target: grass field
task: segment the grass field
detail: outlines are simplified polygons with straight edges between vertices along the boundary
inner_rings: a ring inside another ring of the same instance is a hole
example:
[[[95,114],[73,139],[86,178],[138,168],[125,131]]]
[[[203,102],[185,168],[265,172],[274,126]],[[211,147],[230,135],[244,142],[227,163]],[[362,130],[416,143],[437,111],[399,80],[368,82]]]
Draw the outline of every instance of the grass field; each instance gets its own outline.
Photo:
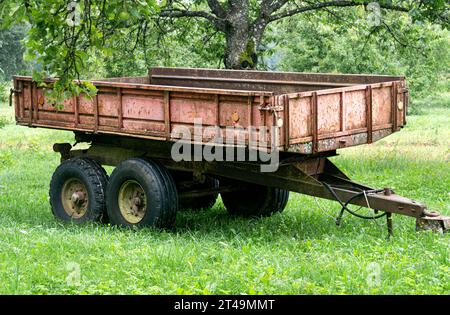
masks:
[[[53,170],[58,166],[59,158],[52,150],[53,142],[73,142],[72,133],[14,126],[11,108],[0,105],[0,227],[0,294],[7,294],[450,294],[450,234],[443,235],[426,232],[415,233],[415,219],[394,215],[394,238],[387,242],[385,220],[366,221],[346,216],[341,226],[337,227],[330,216],[339,212],[337,204],[292,193],[287,208],[283,214],[259,220],[229,217],[219,200],[211,211],[178,213],[176,230],[163,232],[147,229],[136,231],[121,230],[105,225],[75,226],[54,221],[49,207],[48,186]],[[425,108],[419,116],[410,116],[405,130],[371,145],[343,150],[332,160],[357,181],[378,187],[390,186],[403,195],[423,201],[431,208],[450,215],[450,108]]]

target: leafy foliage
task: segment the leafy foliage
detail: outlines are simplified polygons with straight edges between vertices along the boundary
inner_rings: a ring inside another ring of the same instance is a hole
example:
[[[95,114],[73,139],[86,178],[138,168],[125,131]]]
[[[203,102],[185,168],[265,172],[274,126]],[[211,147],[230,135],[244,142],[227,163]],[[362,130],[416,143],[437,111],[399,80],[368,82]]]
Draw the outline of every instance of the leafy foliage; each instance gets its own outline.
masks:
[[[82,77],[82,71],[86,68],[93,55],[99,52],[108,53],[113,49],[112,44],[118,39],[131,38],[133,34],[142,30],[141,23],[145,25],[143,17],[147,18],[155,8],[155,0],[129,2],[119,0],[103,1],[82,1],[78,2],[62,0],[39,0],[37,1],[4,1],[0,8],[5,25],[27,22],[32,24],[27,36],[27,60],[33,60],[38,64],[32,76],[37,82],[44,82],[44,77],[55,76],[60,80],[54,84],[52,96],[56,103],[61,103],[65,96],[82,92],[91,95],[95,94],[95,87],[84,81],[79,81]],[[78,79],[77,84],[73,84],[72,79]]]
[[[200,20],[193,24],[187,20],[181,19],[177,19],[167,23],[159,24],[155,22],[153,26],[156,30],[147,34],[146,40],[138,43],[132,47],[127,43],[123,41],[118,41],[112,44],[113,46],[111,53],[103,54],[105,76],[113,76],[111,77],[138,75],[145,75],[151,66],[194,67],[200,67],[219,68],[223,66],[223,35],[211,27],[210,23]]]
[[[0,82],[0,104],[5,103],[8,101],[9,94],[11,86],[10,82]]]
[[[350,1],[311,1],[255,0],[239,2],[239,7],[247,12],[239,12],[236,1],[198,0],[193,1],[183,0],[165,1],[145,0],[124,1],[120,0],[81,0],[76,2],[68,0],[3,0],[0,4],[0,17],[4,26],[27,25],[26,48],[26,59],[33,67],[34,79],[44,84],[44,78],[51,76],[60,78],[53,88],[51,97],[59,104],[67,95],[84,92],[89,95],[95,94],[95,88],[82,80],[108,76],[145,75],[149,66],[224,67],[230,44],[229,33],[246,23],[251,36],[244,41],[239,60],[247,56],[259,55],[258,62],[246,63],[261,69],[278,67],[285,70],[372,73],[407,74],[415,98],[422,97],[431,91],[448,89],[449,32],[445,29],[449,27],[448,2],[443,0],[433,1],[378,1],[383,17],[381,25],[374,26],[367,24],[368,2],[360,0]],[[254,42],[257,27],[264,36]],[[3,67],[12,59],[9,54],[0,63]],[[21,72],[17,66],[12,72]],[[15,55],[22,55],[19,48]]]
[[[355,73],[373,73],[397,75],[403,75],[407,77],[413,101],[434,93],[441,93],[450,89],[450,32],[438,26],[427,23],[413,23],[409,17],[392,14],[384,14],[381,26],[373,27],[368,23],[362,10],[356,9],[347,11],[345,15],[337,17],[327,14],[311,16],[307,19],[300,20],[293,18],[280,23],[276,29],[267,37],[267,41],[276,41],[276,47],[284,47],[280,50],[276,48],[269,52],[275,61],[275,66],[287,71],[326,72]],[[333,23],[335,19],[345,20],[345,23]]]

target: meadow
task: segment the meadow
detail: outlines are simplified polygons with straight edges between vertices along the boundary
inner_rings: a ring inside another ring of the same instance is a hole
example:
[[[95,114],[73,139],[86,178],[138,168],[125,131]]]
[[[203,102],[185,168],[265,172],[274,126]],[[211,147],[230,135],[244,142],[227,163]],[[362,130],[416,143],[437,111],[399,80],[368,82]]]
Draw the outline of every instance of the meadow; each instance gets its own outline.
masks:
[[[219,200],[211,210],[178,212],[175,230],[163,232],[151,229],[131,231],[100,224],[77,226],[56,221],[51,214],[48,198],[48,187],[51,176],[59,161],[59,156],[51,150],[54,142],[74,142],[73,133],[15,126],[12,109],[1,103],[0,108],[0,294],[450,294],[450,233],[415,232],[415,219],[394,215],[394,237],[387,241],[385,220],[367,221],[346,215],[340,227],[332,221],[339,211],[338,204],[292,193],[286,210],[281,214],[262,219],[244,219],[229,216]],[[391,187],[398,193],[425,203],[430,207],[450,216],[450,107],[426,107],[417,114],[408,116],[408,124],[403,130],[374,144],[341,150],[332,160],[355,180],[376,187]]]

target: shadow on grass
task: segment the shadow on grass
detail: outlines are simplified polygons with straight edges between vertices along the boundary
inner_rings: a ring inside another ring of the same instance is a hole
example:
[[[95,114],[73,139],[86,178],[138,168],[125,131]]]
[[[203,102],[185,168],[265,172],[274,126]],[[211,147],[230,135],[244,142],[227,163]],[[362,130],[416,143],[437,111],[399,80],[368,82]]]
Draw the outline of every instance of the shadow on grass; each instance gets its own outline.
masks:
[[[361,233],[376,237],[385,237],[385,220],[382,219],[378,220],[378,225],[362,220],[347,216],[341,226],[337,226],[331,217],[329,217],[315,208],[310,208],[306,207],[301,210],[292,207],[288,208],[282,213],[276,214],[270,217],[254,218],[248,218],[229,215],[222,205],[218,202],[212,209],[199,210],[185,210],[178,213],[176,225],[174,232],[181,234],[188,233],[203,237],[220,236],[228,238],[242,237],[243,238],[261,238],[269,240],[304,239],[321,239],[330,237],[332,235],[338,235],[345,237]]]
[[[178,212],[174,228],[161,230],[154,228],[128,229],[115,227],[108,224],[96,223],[87,223],[80,225],[60,221],[54,218],[50,214],[37,217],[19,218],[3,213],[0,217],[2,225],[14,227],[14,229],[29,229],[54,230],[77,235],[88,233],[117,236],[117,233],[126,237],[136,235],[160,239],[175,237],[183,239],[204,239],[229,242],[237,241],[235,239],[258,241],[266,243],[273,243],[296,240],[319,240],[333,236],[345,238],[353,237],[358,234],[379,238],[385,238],[384,220],[380,220],[380,226],[368,222],[347,217],[341,226],[337,226],[331,219],[315,209],[306,209],[302,211],[287,208],[283,213],[279,213],[270,217],[258,218],[245,218],[229,214],[219,202],[213,208],[200,210],[183,210]]]

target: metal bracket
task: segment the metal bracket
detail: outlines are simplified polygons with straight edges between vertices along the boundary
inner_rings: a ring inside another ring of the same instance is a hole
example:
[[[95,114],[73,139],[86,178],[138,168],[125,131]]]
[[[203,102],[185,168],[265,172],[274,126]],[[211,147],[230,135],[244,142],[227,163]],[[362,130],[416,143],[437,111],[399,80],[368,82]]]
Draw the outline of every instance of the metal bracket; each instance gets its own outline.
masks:
[[[20,89],[16,89],[12,88],[10,89],[9,102],[9,106],[12,107],[12,98],[14,93],[18,94],[22,92]]]
[[[53,146],[53,151],[61,154],[61,161],[63,161],[71,158],[70,152],[72,148],[72,145],[68,143],[55,143]]]
[[[416,219],[416,231],[425,230],[430,230],[436,232],[441,232],[439,233],[448,232],[450,229],[450,217],[440,215],[438,212],[432,211],[434,212],[430,212],[426,211],[426,216]]]
[[[283,111],[284,109],[284,107],[282,106],[258,106],[258,109],[262,111],[271,111],[276,112]]]

